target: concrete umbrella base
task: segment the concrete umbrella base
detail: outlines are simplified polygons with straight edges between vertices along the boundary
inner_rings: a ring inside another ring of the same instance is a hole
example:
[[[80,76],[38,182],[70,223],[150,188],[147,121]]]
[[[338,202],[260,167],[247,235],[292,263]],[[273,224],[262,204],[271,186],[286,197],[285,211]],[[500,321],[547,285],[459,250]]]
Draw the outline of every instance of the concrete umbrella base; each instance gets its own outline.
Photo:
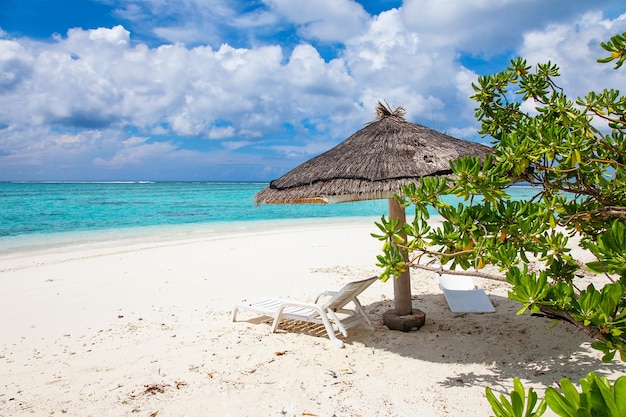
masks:
[[[395,312],[394,308],[383,313],[383,322],[390,330],[398,330],[406,332],[419,329],[424,325],[426,316],[424,312],[418,309],[413,309],[411,314],[402,316],[398,316]]]

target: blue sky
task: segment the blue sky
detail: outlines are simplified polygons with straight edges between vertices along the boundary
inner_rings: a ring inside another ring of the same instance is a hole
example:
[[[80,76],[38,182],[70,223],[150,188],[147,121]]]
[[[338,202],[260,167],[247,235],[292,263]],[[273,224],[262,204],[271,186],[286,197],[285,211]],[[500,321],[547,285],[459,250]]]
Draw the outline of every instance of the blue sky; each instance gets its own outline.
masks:
[[[477,134],[471,85],[479,75],[500,71],[512,57],[523,56],[531,63],[553,61],[562,68],[559,83],[571,97],[608,87],[626,91],[626,72],[594,63],[603,53],[598,43],[626,30],[626,7],[623,0],[504,0],[496,2],[481,0],[390,0],[370,1],[336,0],[1,0],[0,15],[0,181],[99,180],[148,180],[269,181],[345,139],[373,119],[377,100],[407,108],[407,119],[466,140],[487,142]]]

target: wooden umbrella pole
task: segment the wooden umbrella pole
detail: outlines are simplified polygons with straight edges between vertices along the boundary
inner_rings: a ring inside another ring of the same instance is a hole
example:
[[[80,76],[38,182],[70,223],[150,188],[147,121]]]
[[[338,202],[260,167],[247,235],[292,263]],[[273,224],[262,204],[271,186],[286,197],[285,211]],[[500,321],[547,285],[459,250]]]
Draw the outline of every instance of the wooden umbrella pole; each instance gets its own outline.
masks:
[[[408,267],[407,269],[399,275],[394,277],[394,285],[395,313],[399,316],[403,316],[412,314],[412,299],[411,294],[410,271]],[[401,225],[402,224],[406,223],[406,216],[404,208],[401,205],[395,198],[388,198],[388,209],[390,218],[399,220]],[[408,253],[405,256],[405,260],[408,264]],[[405,235],[402,236],[406,239]]]

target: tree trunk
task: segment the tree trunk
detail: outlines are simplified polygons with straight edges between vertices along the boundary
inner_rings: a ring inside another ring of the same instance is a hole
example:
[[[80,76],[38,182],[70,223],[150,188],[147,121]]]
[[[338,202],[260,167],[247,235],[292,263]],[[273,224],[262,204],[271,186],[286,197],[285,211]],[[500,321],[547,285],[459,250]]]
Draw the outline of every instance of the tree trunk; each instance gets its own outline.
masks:
[[[401,316],[412,314],[412,300],[411,295],[410,272],[408,266],[406,270],[399,275],[394,277],[394,288],[395,310],[396,315]],[[401,225],[406,223],[406,216],[404,208],[401,205],[395,198],[389,198],[388,201],[389,218],[399,219]],[[408,254],[406,254],[405,259],[408,263]],[[402,236],[406,239],[406,235]]]

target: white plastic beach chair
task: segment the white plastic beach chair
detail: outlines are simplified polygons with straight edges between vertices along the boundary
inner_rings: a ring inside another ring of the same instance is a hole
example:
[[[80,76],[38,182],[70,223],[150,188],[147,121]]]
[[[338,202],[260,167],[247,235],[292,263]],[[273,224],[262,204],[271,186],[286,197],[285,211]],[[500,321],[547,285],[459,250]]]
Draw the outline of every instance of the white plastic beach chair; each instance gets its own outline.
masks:
[[[451,311],[455,313],[491,313],[496,311],[488,297],[486,295],[484,290],[480,289],[475,286],[471,276],[446,274],[441,274],[439,278],[439,285],[442,290]]]
[[[372,277],[367,279],[349,283],[337,292],[327,291],[318,295],[314,303],[308,303],[279,298],[265,298],[254,301],[237,304],[232,312],[232,321],[236,321],[238,310],[248,310],[264,316],[274,317],[271,332],[275,332],[281,320],[286,319],[323,324],[330,340],[336,347],[343,347],[343,342],[336,337],[335,332],[339,331],[345,338],[347,334],[347,329],[362,323],[372,330],[372,324],[362,307],[357,297],[375,281],[378,277]],[[351,301],[354,305],[354,310],[345,308]]]

